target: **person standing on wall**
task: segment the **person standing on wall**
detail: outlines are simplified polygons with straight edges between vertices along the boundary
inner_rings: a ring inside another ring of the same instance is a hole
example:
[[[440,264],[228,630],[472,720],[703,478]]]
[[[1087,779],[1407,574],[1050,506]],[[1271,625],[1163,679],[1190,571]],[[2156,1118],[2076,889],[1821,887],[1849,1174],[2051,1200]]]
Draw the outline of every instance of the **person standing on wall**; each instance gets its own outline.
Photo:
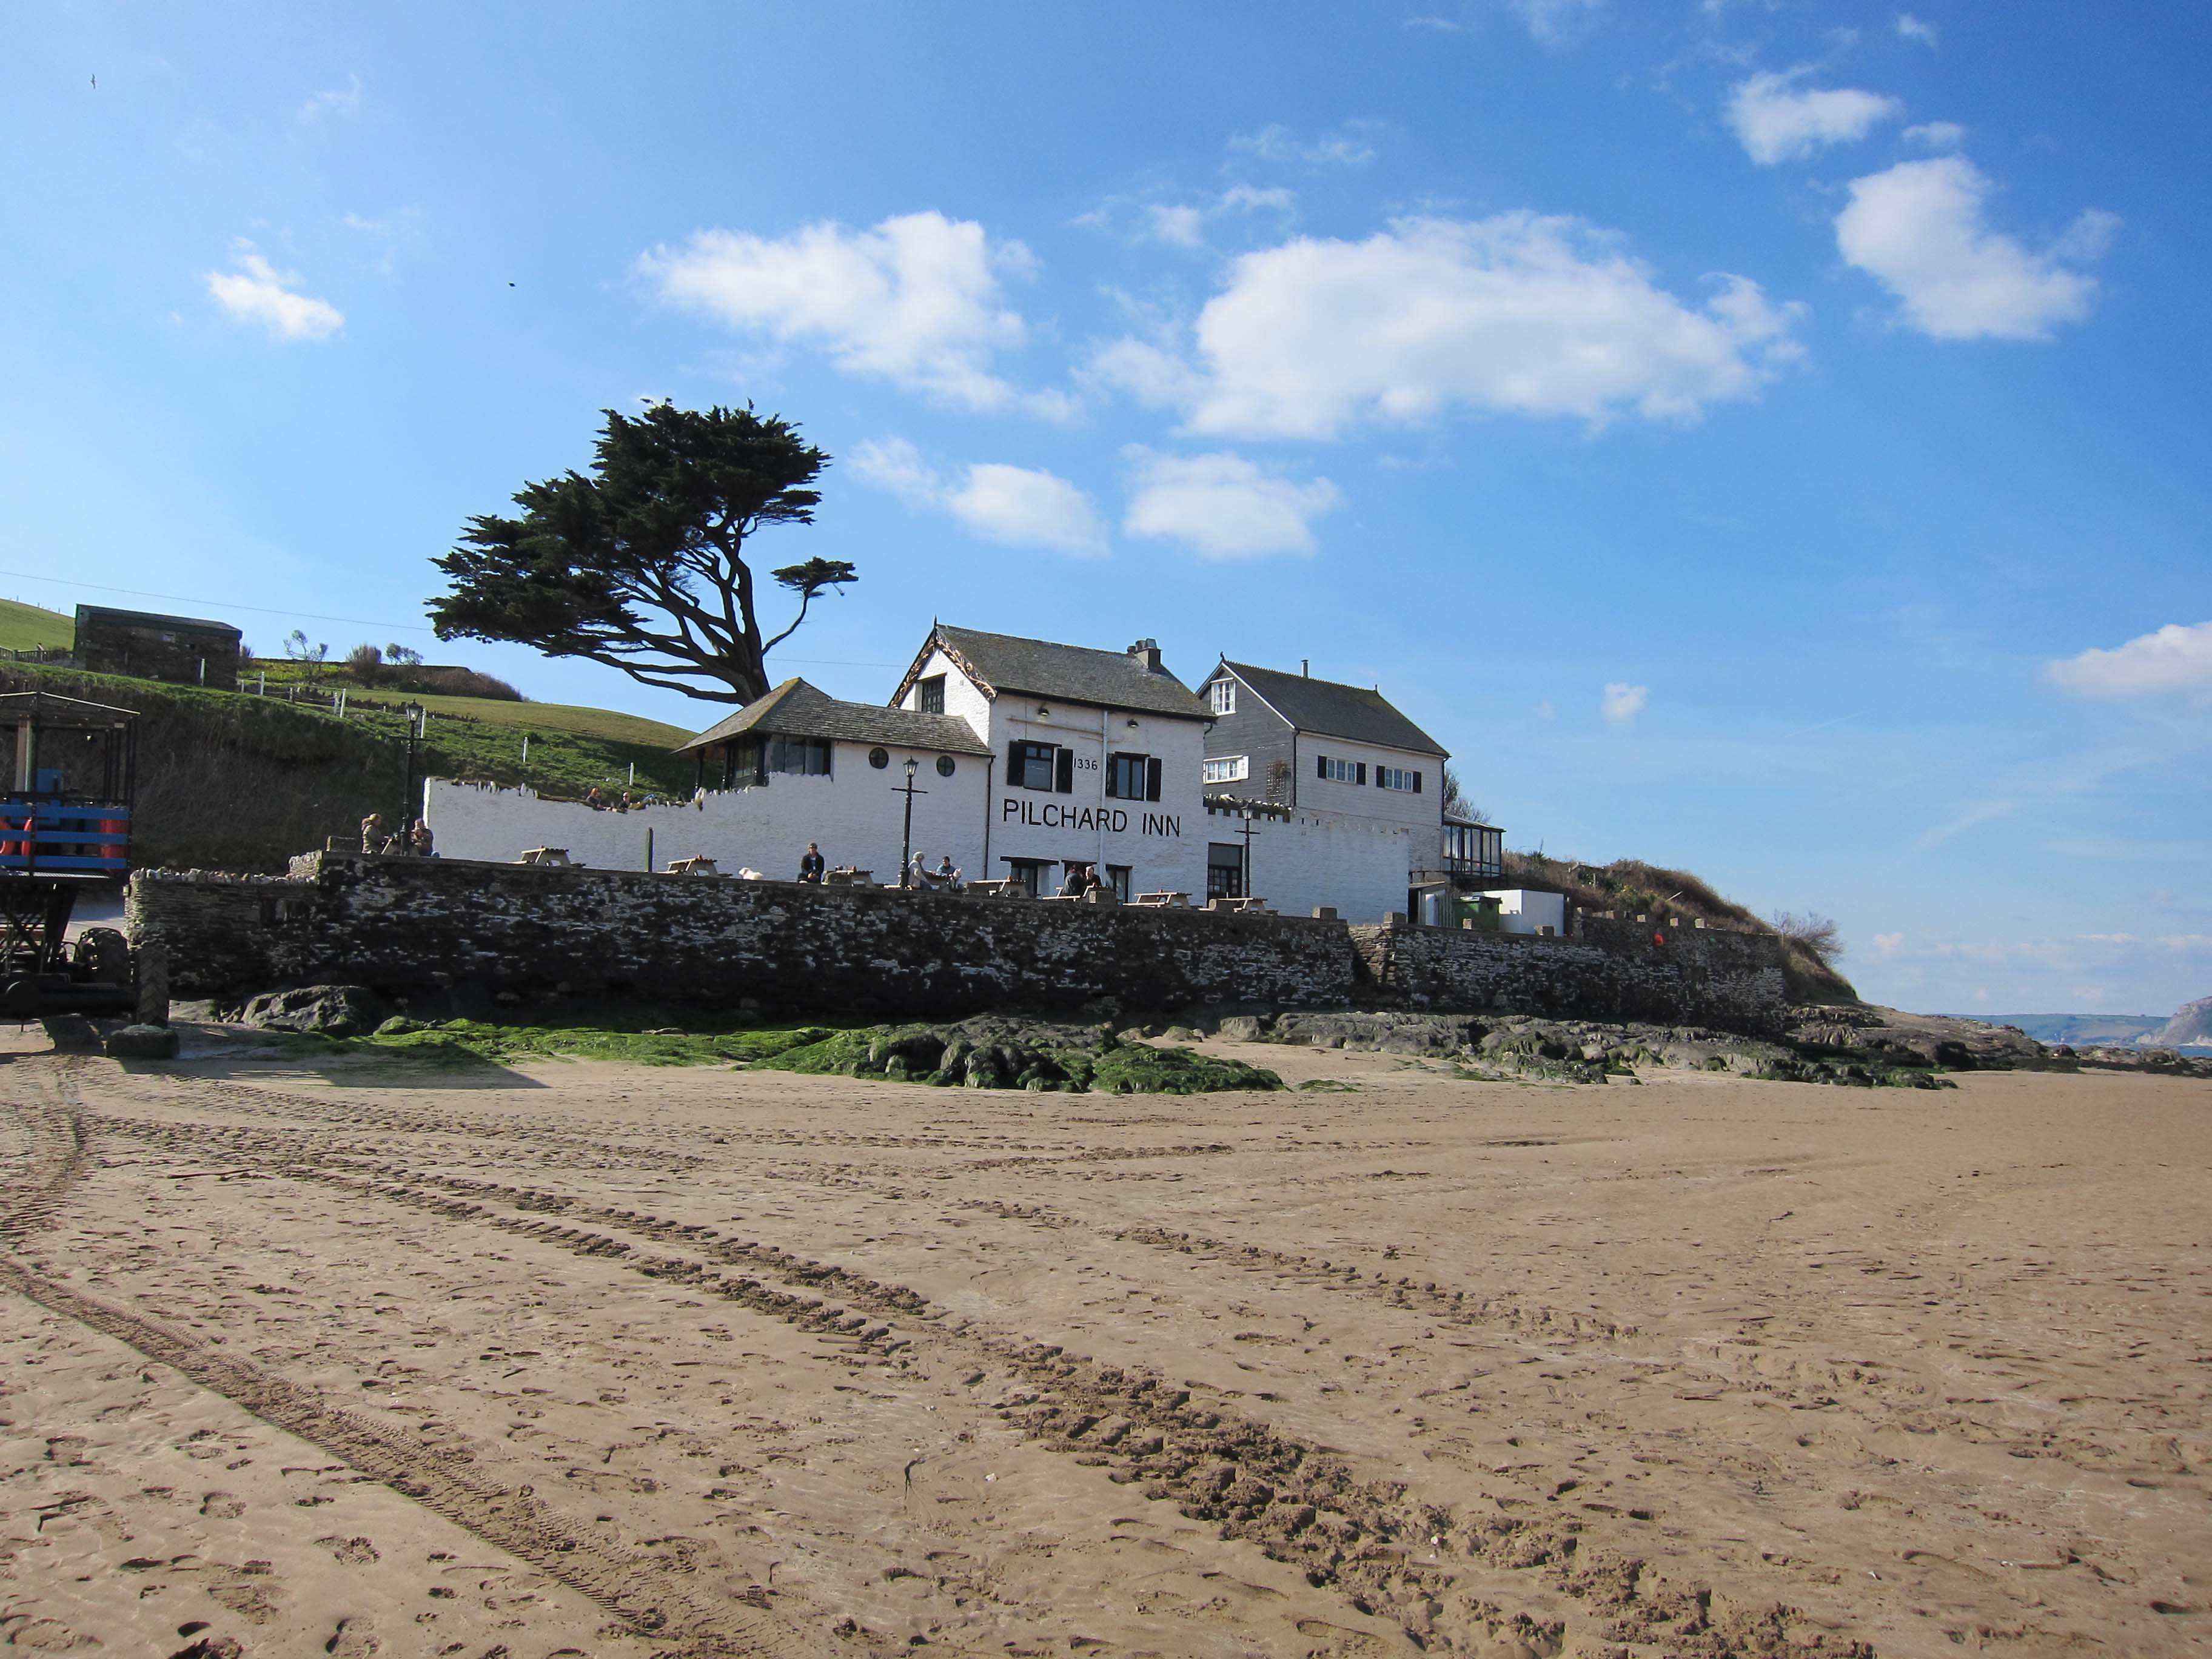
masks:
[[[803,884],[821,884],[827,865],[816,843],[810,841],[805,853],[801,859],[798,880]]]

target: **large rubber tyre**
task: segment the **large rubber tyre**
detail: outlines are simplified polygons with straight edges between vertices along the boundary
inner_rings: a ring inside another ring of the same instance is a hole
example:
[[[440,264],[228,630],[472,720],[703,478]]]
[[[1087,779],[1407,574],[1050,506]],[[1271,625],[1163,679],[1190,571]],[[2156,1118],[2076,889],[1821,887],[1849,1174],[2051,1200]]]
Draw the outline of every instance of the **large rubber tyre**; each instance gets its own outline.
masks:
[[[89,981],[130,988],[134,983],[131,954],[127,940],[120,932],[108,928],[87,928],[80,936],[77,947],[79,962],[88,966]]]
[[[37,1014],[42,1004],[42,989],[35,978],[20,977],[9,981],[0,992],[0,1012],[9,1015],[27,1018]]]

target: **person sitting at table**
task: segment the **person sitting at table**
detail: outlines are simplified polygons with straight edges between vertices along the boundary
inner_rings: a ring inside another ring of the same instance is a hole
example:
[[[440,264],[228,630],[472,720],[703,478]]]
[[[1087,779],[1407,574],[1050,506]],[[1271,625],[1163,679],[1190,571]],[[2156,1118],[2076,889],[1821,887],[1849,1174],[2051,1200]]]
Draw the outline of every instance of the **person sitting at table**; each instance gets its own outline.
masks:
[[[942,855],[939,866],[933,874],[935,880],[940,887],[956,890],[963,885],[963,872],[953,866],[949,853]]]
[[[811,841],[801,860],[798,879],[802,884],[822,884],[827,862],[820,853],[817,843]]]
[[[917,890],[932,890],[937,884],[933,877],[926,866],[924,854],[916,851],[912,856],[908,872],[908,886]]]
[[[1085,889],[1085,866],[1072,864],[1067,866],[1067,872],[1060,890],[1060,897],[1079,897]]]

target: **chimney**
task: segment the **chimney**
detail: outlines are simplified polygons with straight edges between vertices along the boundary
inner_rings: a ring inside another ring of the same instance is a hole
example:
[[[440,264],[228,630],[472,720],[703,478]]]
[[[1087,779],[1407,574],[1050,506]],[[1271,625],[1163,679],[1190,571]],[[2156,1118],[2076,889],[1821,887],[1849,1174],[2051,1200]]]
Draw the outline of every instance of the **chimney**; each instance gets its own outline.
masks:
[[[1310,678],[1310,659],[1301,659],[1302,677]]]
[[[1163,672],[1162,654],[1155,639],[1146,638],[1136,641],[1128,648],[1127,654],[1140,660],[1146,671],[1155,673]]]

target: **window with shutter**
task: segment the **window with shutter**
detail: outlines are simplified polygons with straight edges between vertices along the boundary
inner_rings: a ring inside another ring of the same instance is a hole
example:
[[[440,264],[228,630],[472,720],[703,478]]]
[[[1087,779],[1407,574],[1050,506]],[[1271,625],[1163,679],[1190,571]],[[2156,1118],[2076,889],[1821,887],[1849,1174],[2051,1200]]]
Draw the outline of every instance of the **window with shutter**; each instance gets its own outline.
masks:
[[[1367,775],[1368,769],[1365,762],[1357,763],[1357,784],[1363,786],[1367,782]]]
[[[1073,755],[1072,750],[1061,748],[1057,750],[1056,791],[1060,793],[1072,793],[1073,787]]]
[[[1417,769],[1413,775],[1413,791],[1418,795],[1423,793],[1422,782],[1422,774]]]
[[[1055,786],[1057,771],[1055,757],[1064,763],[1067,757],[1066,751],[1056,750],[1054,744],[1018,740],[1010,743],[1007,761],[1007,783],[1012,787],[1039,791],[1052,791]]]
[[[1146,799],[1155,802],[1161,800],[1162,788],[1162,761],[1155,757],[1148,761]]]
[[[1328,758],[1325,756],[1317,756],[1317,777],[1326,781],[1330,775],[1330,769]]]

